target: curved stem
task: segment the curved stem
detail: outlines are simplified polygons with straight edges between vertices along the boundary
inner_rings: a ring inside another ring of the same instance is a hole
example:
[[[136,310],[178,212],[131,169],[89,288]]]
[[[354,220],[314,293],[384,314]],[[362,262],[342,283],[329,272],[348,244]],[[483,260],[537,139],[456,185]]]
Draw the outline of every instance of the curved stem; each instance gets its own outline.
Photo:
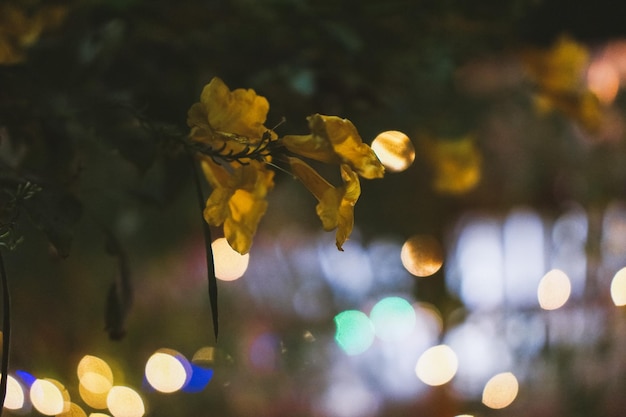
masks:
[[[11,331],[10,308],[10,300],[7,276],[1,250],[0,252],[0,283],[2,287],[3,320],[2,325],[2,355],[0,367],[1,368],[0,389],[0,417],[1,417],[4,406],[6,395],[8,375],[10,336]]]

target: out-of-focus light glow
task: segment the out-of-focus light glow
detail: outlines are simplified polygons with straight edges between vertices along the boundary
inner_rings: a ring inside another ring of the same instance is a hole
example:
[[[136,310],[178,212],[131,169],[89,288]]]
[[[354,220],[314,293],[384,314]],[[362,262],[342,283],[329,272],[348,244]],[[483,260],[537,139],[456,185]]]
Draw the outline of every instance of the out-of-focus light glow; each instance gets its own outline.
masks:
[[[98,357],[90,355],[85,355],[79,362],[77,369],[77,375],[80,381],[86,374],[91,373],[101,375],[105,379],[113,383],[113,374],[111,369],[108,363],[102,359]]]
[[[15,373],[25,385],[29,388],[30,388],[37,378],[33,375],[26,371],[22,370],[16,370]]]
[[[504,272],[502,289],[505,293],[507,303],[513,306],[530,307],[536,305],[536,289],[540,279],[545,270],[545,231],[541,217],[535,211],[524,208],[515,208],[507,217],[502,226],[502,234],[503,264]]]
[[[443,251],[440,244],[437,239],[429,235],[414,235],[408,239],[403,245],[401,251],[401,260],[404,267],[413,275],[420,277],[426,277],[434,274],[440,269],[443,263]]]
[[[90,412],[89,417],[111,417],[107,414],[101,413],[95,412],[97,413],[91,413]]]
[[[456,417],[475,417],[472,415],[467,414],[464,414],[455,416]]]
[[[505,274],[504,269],[501,226],[500,222],[493,218],[481,215],[472,215],[462,221],[453,258],[448,264],[449,268],[446,272],[446,280],[450,289],[458,294],[469,310],[489,310],[502,304],[504,296],[504,286],[502,281]]]
[[[587,71],[587,86],[598,98],[602,103],[611,104],[614,100],[619,90],[620,82],[620,77],[618,72],[614,65],[607,59],[600,59],[591,63]]]
[[[386,131],[379,134],[374,140],[370,146],[386,169],[393,172],[398,172],[403,171],[409,167],[414,161],[415,157],[415,149],[411,141],[407,135],[399,131]]]
[[[349,355],[357,355],[367,350],[373,342],[374,336],[374,327],[370,319],[362,312],[355,310],[348,310],[340,313],[335,316],[334,320],[336,324],[336,328],[335,339],[339,346]]]
[[[218,279],[226,281],[232,281],[241,277],[247,269],[249,261],[249,254],[242,255],[232,249],[225,238],[219,238],[212,242],[212,247],[215,263],[215,274]]]
[[[107,362],[100,358],[91,355],[87,355],[82,358],[77,367],[77,373],[79,380],[79,394],[85,403],[91,407],[97,409],[102,409],[106,408],[106,398],[109,391],[113,385],[113,374],[111,369]]]
[[[70,403],[69,406],[68,410],[62,413],[57,415],[57,417],[87,417],[86,413],[78,404],[74,403]]]
[[[569,298],[571,291],[571,284],[567,275],[562,270],[554,269],[544,275],[539,284],[537,292],[540,307],[546,310],[554,310],[563,306]]]
[[[406,338],[413,332],[416,322],[416,314],[412,305],[406,299],[399,297],[386,297],[375,304],[370,313],[370,319],[374,326],[376,336],[385,341],[391,342],[400,341]]]
[[[192,372],[191,377],[186,385],[181,389],[185,392],[192,393],[199,392],[205,389],[208,384],[212,378],[214,373],[213,369],[208,368],[192,363],[191,368]]]
[[[276,335],[270,332],[263,332],[255,336],[251,342],[248,349],[248,358],[252,367],[256,370],[264,372],[271,372],[276,370],[280,348],[280,341]]]
[[[187,360],[178,352],[168,349],[160,349],[151,356],[147,361],[145,367],[145,377],[149,384],[156,390],[163,393],[171,393],[180,390],[186,383],[191,376],[191,368]]]
[[[486,384],[483,391],[482,400],[483,404],[492,409],[501,409],[510,405],[515,399],[518,393],[519,385],[516,377],[511,372],[506,372],[495,375]]]
[[[204,346],[196,351],[192,357],[192,362],[202,364],[211,364],[215,361],[216,351],[215,347],[209,346]]]
[[[611,283],[610,290],[611,296],[613,301],[616,306],[626,306],[626,268],[622,268],[615,274],[613,278]]]
[[[36,379],[33,383],[30,389],[30,399],[33,406],[36,410],[42,414],[51,416],[60,414],[69,409],[69,395],[66,389],[57,381],[50,379]]]
[[[428,385],[433,386],[437,386],[442,385],[448,382],[453,378],[457,371],[458,363],[457,357],[453,350],[448,345],[438,345],[428,349],[420,356],[415,369],[418,378]]]
[[[130,387],[122,386],[114,386],[109,392],[107,399],[107,406],[113,417],[142,417],[145,412],[144,402],[138,393]]]
[[[10,374],[7,379],[7,386],[4,407],[10,410],[17,410],[21,409],[24,405],[25,396],[22,387],[18,381],[13,377]]]

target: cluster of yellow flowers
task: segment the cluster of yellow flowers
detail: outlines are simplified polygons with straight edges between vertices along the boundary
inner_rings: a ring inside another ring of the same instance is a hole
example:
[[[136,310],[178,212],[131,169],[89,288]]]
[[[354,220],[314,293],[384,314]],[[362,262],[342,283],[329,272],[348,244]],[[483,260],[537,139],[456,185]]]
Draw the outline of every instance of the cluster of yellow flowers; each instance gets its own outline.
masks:
[[[542,112],[559,111],[576,121],[587,131],[593,132],[599,129],[603,120],[603,116],[600,102],[593,92],[589,89],[585,81],[585,73],[590,60],[588,48],[566,36],[562,36],[549,48],[528,48],[522,52],[522,60],[527,73],[537,88],[535,99],[537,109]]]
[[[221,79],[213,78],[203,89],[200,100],[191,107],[188,113],[187,124],[191,128],[190,137],[198,152],[204,174],[212,189],[204,210],[204,218],[209,225],[223,227],[225,237],[233,249],[242,254],[248,253],[258,225],[268,206],[267,195],[274,185],[274,172],[270,165],[279,160],[289,165],[292,174],[301,181],[319,202],[316,210],[325,230],[336,230],[336,245],[340,251],[351,233],[354,222],[354,206],[361,193],[359,177],[371,179],[384,177],[384,168],[371,148],[363,142],[355,126],[348,120],[337,117],[317,114],[307,117],[311,134],[279,136],[264,125],[269,108],[268,100],[249,89],[229,89]],[[301,157],[339,166],[343,185],[333,186]]]

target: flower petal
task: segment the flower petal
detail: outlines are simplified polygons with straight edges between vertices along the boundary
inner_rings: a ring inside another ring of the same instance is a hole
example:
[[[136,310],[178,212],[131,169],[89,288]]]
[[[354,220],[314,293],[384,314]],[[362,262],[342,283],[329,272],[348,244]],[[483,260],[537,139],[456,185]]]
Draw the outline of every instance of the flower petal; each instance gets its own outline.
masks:
[[[251,161],[246,165],[228,166],[231,170],[210,160],[204,160],[203,165],[205,175],[213,190],[207,201],[203,215],[209,225],[218,226],[223,223],[225,237],[233,249],[242,254],[247,253],[250,248],[260,220],[265,213],[268,205],[266,199],[267,194],[274,184],[273,180],[274,172],[267,169],[265,164],[257,161]]]
[[[327,232],[336,228],[336,245],[339,250],[343,250],[342,246],[351,234],[354,223],[354,206],[359,198],[361,189],[358,175],[346,164],[341,165],[342,178],[344,182],[343,186],[335,187],[330,184],[306,163],[297,158],[288,158],[295,176],[300,179],[307,188],[317,198],[319,203],[316,207],[316,212],[322,223],[323,227]]]
[[[281,139],[283,144],[289,151],[308,158],[328,163],[344,163],[355,169],[360,176],[370,179],[384,177],[384,168],[371,148],[363,142],[354,125],[348,120],[333,116],[327,116],[316,114],[308,117],[309,125],[312,133],[308,135],[296,135],[286,136]]]

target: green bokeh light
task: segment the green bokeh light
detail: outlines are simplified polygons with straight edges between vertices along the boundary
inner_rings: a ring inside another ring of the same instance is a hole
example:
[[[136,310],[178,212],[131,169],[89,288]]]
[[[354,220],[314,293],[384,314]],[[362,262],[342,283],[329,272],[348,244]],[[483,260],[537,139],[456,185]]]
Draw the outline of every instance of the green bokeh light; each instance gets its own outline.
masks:
[[[373,308],[370,314],[370,319],[374,326],[376,335],[383,341],[398,341],[406,338],[414,329],[416,322],[416,315],[413,307],[406,299],[399,297],[387,297],[380,300]]]
[[[372,344],[374,337],[374,327],[367,315],[360,311],[354,310],[346,310],[336,315],[334,319],[336,326],[336,330],[335,339],[338,345],[349,355],[357,355],[367,350]]]

